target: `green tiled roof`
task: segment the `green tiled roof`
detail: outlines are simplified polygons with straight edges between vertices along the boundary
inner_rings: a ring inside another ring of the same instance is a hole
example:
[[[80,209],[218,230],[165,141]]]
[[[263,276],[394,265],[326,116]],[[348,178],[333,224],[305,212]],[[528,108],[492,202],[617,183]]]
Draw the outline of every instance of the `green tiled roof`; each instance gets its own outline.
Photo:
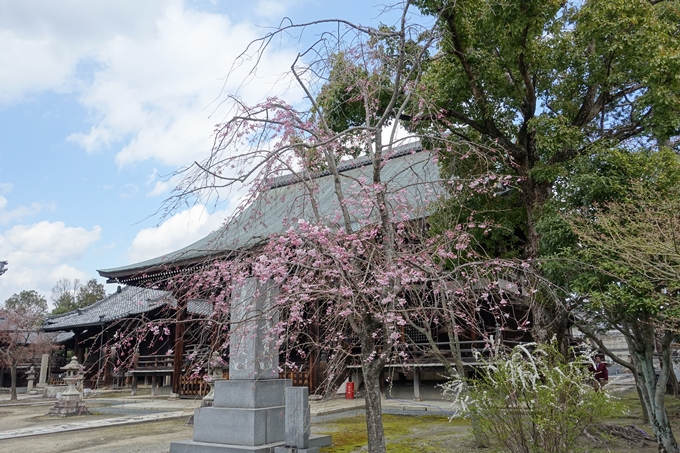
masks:
[[[132,282],[143,274],[155,274],[199,263],[210,257],[227,255],[231,252],[255,247],[272,235],[286,231],[295,219],[314,220],[309,190],[296,177],[284,176],[273,180],[268,191],[262,194],[250,205],[221,228],[192,244],[171,253],[148,260],[116,268],[98,270],[100,275],[114,281]],[[387,187],[387,198],[392,207],[397,205],[396,200],[407,201],[410,219],[428,216],[428,203],[437,198],[442,192],[437,163],[429,152],[421,150],[419,145],[406,145],[397,150],[393,157],[385,162],[380,176]],[[340,211],[334,188],[333,175],[323,174],[313,178],[312,182],[315,186],[314,195],[322,218],[328,227],[337,228]],[[363,158],[339,164],[341,184],[345,193],[352,193],[361,180],[370,187],[373,169],[370,160]],[[351,211],[353,226],[377,219],[377,213],[359,209]]]

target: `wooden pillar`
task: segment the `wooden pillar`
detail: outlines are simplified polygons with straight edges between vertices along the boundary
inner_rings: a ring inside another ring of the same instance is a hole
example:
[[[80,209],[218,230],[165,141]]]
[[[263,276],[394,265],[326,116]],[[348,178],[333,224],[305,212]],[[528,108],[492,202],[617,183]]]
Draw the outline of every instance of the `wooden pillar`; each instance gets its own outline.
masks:
[[[178,306],[176,314],[174,350],[174,355],[172,381],[172,392],[177,395],[181,395],[181,378],[183,365],[184,347],[184,337],[186,314],[186,303],[182,298],[178,298]]]
[[[101,373],[103,381],[103,385],[108,386],[110,383],[112,388],[112,378],[109,367],[109,353],[107,353],[110,349],[107,345],[108,340],[105,335],[106,331],[103,326],[102,333],[103,339],[100,343],[102,349],[103,349],[100,353],[100,366],[103,367],[103,373]]]
[[[137,392],[138,379],[137,375],[133,375],[131,379],[132,379],[131,384],[131,394],[132,396],[136,396]]]
[[[151,396],[156,396],[158,384],[158,376],[154,374],[151,378]]]

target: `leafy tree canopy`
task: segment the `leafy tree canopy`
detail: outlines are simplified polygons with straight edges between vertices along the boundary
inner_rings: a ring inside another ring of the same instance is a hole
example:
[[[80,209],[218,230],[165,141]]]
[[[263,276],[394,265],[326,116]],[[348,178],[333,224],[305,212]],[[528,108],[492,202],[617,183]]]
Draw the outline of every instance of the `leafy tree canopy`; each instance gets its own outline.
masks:
[[[456,158],[446,162],[450,173],[465,179],[481,165],[518,177],[511,186],[519,193],[515,198],[472,199],[471,212],[504,211],[502,225],[506,232],[496,239],[505,243],[512,234],[519,253],[527,258],[539,256],[543,234],[537,227],[544,205],[554,194],[553,186],[559,181],[573,176],[569,165],[573,160],[609,149],[678,147],[680,128],[680,47],[680,2],[635,0],[568,2],[553,0],[518,1],[501,3],[491,0],[419,0],[415,3],[424,11],[438,18],[441,32],[441,52],[429,63],[422,87],[438,105],[431,112],[418,112],[413,116],[424,120],[419,127],[436,124],[447,128],[449,134],[464,142],[504,150],[506,159],[477,159],[476,165]],[[519,212],[509,215],[510,207]]]
[[[89,306],[102,299],[106,296],[104,285],[98,282],[94,278],[87,281],[83,286],[78,279],[72,280],[65,278],[58,281],[54,288],[53,286],[51,299],[55,306],[52,312],[53,315],[65,313],[81,308]]]
[[[4,304],[4,308],[18,313],[33,313],[43,315],[47,313],[48,306],[46,299],[34,290],[24,290],[17,294],[16,293],[6,300]]]
[[[680,324],[680,228],[680,157],[672,152],[663,150],[659,152],[613,153],[582,163],[593,170],[584,191],[574,186],[564,192],[576,199],[570,209],[564,209],[561,213],[570,233],[577,238],[573,247],[563,249],[561,257],[572,257],[555,274],[565,269],[570,291],[580,296],[571,316],[578,327],[597,343],[597,331],[615,329],[626,337],[631,364],[615,358],[620,363],[634,370],[640,395],[660,446],[659,451],[669,452],[678,451],[665,408],[664,391],[672,371],[671,352]],[[597,194],[603,201],[586,205],[575,203],[584,195]],[[656,376],[655,361],[658,357],[661,363],[662,374]]]

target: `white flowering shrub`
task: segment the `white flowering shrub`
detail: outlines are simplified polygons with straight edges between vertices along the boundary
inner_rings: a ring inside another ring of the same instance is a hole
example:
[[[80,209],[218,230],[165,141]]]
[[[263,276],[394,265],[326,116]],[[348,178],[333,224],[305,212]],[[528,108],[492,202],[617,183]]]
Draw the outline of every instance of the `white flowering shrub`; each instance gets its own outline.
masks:
[[[577,439],[589,425],[596,423],[613,414],[617,406],[606,390],[595,392],[591,384],[593,378],[587,370],[590,359],[585,356],[567,360],[551,345],[528,345],[516,347],[507,353],[496,353],[490,358],[479,358],[478,376],[466,383],[460,380],[452,380],[445,387],[445,393],[453,399],[454,413],[467,415],[476,420],[475,429],[490,440],[493,447],[499,451],[515,453],[569,453],[579,451]]]

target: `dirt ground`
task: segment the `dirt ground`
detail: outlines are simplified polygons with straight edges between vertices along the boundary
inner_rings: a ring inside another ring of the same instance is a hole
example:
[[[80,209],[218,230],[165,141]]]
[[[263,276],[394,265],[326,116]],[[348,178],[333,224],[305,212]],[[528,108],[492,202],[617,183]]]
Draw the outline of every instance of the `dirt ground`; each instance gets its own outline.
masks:
[[[174,419],[172,420],[85,430],[4,440],[0,441],[0,453],[23,453],[27,452],[56,453],[76,452],[81,453],[161,453],[168,452],[170,442],[192,438],[193,428],[186,425],[186,419]],[[4,426],[4,416],[0,423]],[[64,419],[60,419],[60,423],[64,423]]]
[[[0,453],[23,453],[37,451],[43,453],[81,452],[86,453],[130,453],[134,452],[155,453],[168,453],[170,442],[192,438],[193,428],[186,425],[186,418],[92,429],[4,440],[0,440]],[[445,416],[421,415],[385,415],[384,422],[389,453],[477,453],[490,450],[480,450],[475,447],[468,422],[464,420],[449,421]],[[358,453],[366,451],[366,436],[363,416],[348,416],[340,414],[332,418],[320,418],[313,422],[313,432],[333,434],[334,446],[322,449],[322,453]],[[112,414],[102,414],[64,419],[45,416],[49,406],[11,406],[0,405],[0,431],[31,427],[54,425],[97,418],[111,418]],[[624,453],[652,453],[657,451],[654,441],[630,440],[605,434],[597,437],[597,442],[584,438],[582,446],[589,453],[619,452]],[[651,434],[651,428],[640,423],[641,413],[634,394],[621,395],[621,402],[625,409],[621,416],[606,422],[612,424],[639,428]],[[680,433],[680,400],[668,396],[668,410],[676,433]]]

